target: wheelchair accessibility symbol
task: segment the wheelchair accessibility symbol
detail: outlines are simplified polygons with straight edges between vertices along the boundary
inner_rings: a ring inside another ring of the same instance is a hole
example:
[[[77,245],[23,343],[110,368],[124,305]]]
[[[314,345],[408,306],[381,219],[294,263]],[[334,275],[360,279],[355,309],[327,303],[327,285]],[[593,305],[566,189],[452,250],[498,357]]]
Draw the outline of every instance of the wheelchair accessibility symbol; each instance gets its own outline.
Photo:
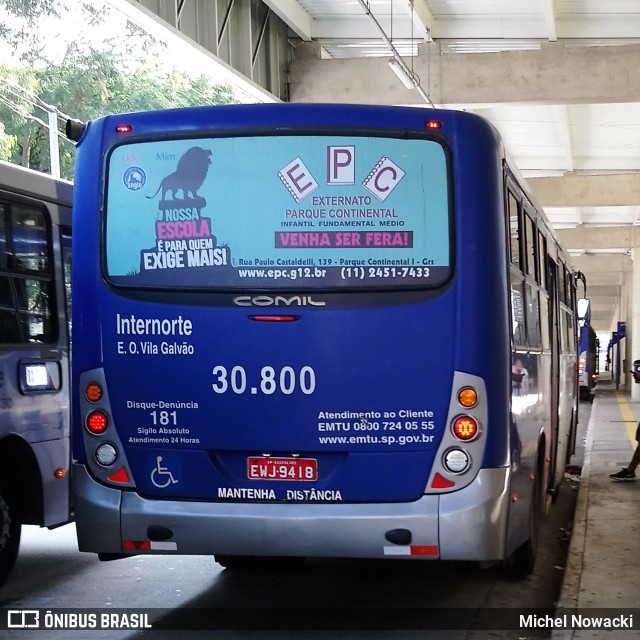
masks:
[[[173,476],[167,467],[161,465],[163,458],[162,456],[157,456],[156,461],[156,466],[151,473],[151,482],[158,488],[164,488],[179,482]]]

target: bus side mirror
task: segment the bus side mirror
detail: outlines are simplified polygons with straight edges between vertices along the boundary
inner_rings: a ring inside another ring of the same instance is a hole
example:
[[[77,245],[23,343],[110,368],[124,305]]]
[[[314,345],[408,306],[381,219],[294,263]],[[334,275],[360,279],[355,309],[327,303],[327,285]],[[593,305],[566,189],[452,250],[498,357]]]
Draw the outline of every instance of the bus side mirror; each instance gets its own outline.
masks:
[[[75,142],[78,142],[82,136],[86,128],[86,124],[78,120],[74,119],[68,119],[66,122],[65,131],[67,138]]]

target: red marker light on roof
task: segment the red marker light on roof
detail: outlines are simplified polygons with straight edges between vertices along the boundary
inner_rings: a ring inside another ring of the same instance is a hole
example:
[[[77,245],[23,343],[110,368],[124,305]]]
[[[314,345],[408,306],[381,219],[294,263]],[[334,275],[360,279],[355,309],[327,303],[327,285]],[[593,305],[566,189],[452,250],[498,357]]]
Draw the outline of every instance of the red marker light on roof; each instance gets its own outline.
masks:
[[[122,124],[117,126],[116,127],[116,132],[122,134],[126,134],[131,132],[132,130],[132,126],[128,124]]]
[[[426,122],[425,123],[425,127],[428,129],[439,129],[442,127],[442,123],[440,121],[434,120],[430,120]]]

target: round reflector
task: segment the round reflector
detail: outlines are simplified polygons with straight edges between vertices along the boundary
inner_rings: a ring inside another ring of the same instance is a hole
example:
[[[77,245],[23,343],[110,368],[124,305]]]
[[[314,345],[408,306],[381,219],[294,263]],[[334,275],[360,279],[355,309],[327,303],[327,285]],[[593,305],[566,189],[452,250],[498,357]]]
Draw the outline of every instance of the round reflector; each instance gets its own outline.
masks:
[[[102,389],[100,385],[96,383],[92,383],[86,386],[85,393],[86,399],[92,402],[98,402],[102,397]]]
[[[104,412],[100,411],[94,411],[87,416],[86,421],[86,426],[90,433],[98,435],[105,432],[109,425],[108,416]]]
[[[97,447],[95,454],[95,458],[98,464],[104,467],[108,467],[113,465],[117,458],[117,451],[114,446],[110,443],[104,443]]]
[[[464,451],[460,449],[451,449],[445,453],[443,460],[444,466],[449,472],[459,474],[464,472],[468,469],[470,462],[468,454]]]
[[[465,441],[469,441],[475,438],[478,433],[478,425],[475,419],[470,416],[459,416],[453,421],[452,428],[453,434],[459,439]]]

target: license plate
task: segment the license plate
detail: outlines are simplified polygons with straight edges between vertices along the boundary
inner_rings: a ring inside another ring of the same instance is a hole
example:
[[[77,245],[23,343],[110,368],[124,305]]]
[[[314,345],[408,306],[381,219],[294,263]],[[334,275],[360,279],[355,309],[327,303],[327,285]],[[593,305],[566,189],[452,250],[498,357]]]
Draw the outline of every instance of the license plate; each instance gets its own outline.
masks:
[[[263,480],[304,481],[316,481],[318,478],[318,467],[316,459],[302,458],[251,457],[247,458],[247,475],[248,479]]]

